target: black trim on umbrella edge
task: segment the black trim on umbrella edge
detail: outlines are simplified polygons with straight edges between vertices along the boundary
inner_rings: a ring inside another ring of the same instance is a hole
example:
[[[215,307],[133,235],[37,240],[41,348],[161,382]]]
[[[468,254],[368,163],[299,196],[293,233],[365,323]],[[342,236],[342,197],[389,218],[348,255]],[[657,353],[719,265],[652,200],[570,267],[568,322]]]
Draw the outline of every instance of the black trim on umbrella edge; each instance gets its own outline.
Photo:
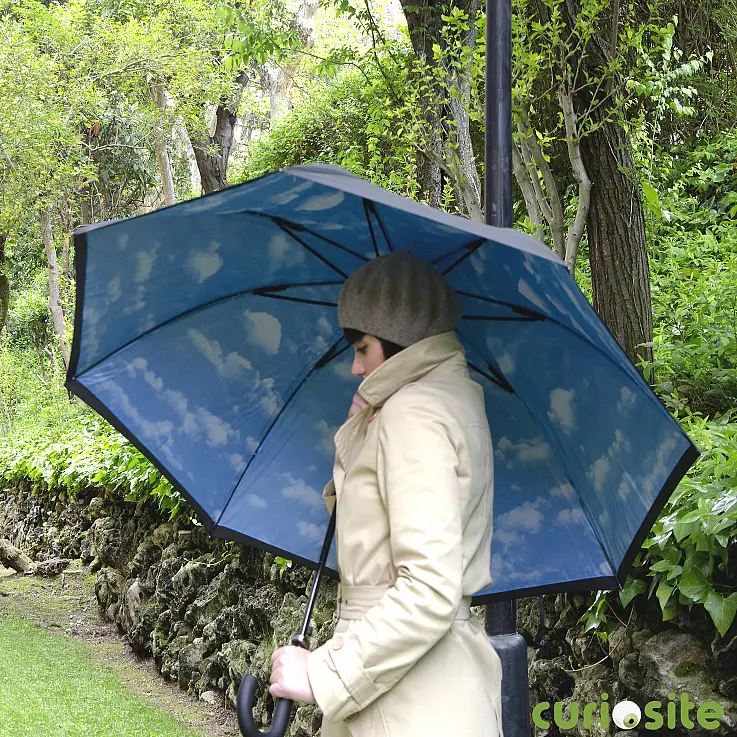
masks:
[[[491,321],[502,322],[538,322],[544,320],[544,317],[528,316],[490,316],[468,315],[462,315],[461,320]]]
[[[552,584],[485,594],[472,597],[471,606],[477,606],[497,602],[513,600],[545,594],[578,592],[584,593],[601,590],[620,590],[616,577],[612,576],[603,576],[594,578],[580,579]]]
[[[624,556],[617,572],[617,577],[623,587],[635,558],[655,522],[681,480],[686,474],[689,469],[701,454],[700,449],[691,442],[689,436],[683,434],[691,444],[683,454],[669,476],[661,490],[656,497],[627,551]]]
[[[75,310],[72,345],[69,364],[67,371],[65,384],[69,390],[69,382],[72,381],[77,368],[81,346],[82,318],[82,306],[84,302],[87,250],[87,241],[86,232],[74,234],[74,261],[75,283]]]
[[[218,525],[213,527],[210,534],[221,539],[233,541],[241,545],[245,545],[251,548],[259,549],[286,558],[316,571],[319,566],[319,561],[312,561],[265,542],[256,538],[252,538],[242,533],[225,526]],[[338,571],[333,569],[326,565],[323,572],[335,580],[339,580],[339,576]]]
[[[343,339],[342,335],[320,358],[305,374],[290,394],[274,418],[261,439],[259,443],[260,448],[286,409],[290,404],[300,389],[315,371],[326,363],[326,357],[334,353],[335,349]],[[233,486],[231,492],[226,501],[218,518],[215,522],[216,527],[234,496],[243,478],[249,469],[257,454],[255,452],[250,458],[240,476]]]
[[[75,394],[100,415],[142,453],[153,466],[160,472],[185,499],[195,512],[209,534],[214,525],[214,521],[199,503],[184,489],[180,483],[161,463],[150,451],[138,445],[139,437],[103,404],[94,393],[77,380],[72,379],[65,383],[66,388]]]

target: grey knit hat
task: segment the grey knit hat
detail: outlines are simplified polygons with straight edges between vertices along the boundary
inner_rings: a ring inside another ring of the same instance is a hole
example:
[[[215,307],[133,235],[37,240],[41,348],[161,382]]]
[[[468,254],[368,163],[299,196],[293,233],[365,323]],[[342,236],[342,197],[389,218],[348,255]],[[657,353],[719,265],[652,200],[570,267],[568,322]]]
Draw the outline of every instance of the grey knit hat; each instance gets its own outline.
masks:
[[[454,329],[460,320],[461,310],[458,298],[450,284],[431,264],[407,252],[399,252],[380,256],[355,271],[344,283],[338,298],[338,320],[342,329],[350,328],[406,347],[425,338]]]

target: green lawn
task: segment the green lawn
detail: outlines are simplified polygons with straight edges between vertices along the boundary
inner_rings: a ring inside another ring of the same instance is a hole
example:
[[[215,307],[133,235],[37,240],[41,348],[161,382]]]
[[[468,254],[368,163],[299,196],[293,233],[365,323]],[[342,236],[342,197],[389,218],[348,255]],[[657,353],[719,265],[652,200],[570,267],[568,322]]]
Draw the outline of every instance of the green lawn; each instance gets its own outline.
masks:
[[[102,666],[91,661],[82,644],[40,628],[36,625],[14,617],[0,618],[0,737],[202,737],[165,713],[158,710],[141,698],[127,691],[114,675]]]

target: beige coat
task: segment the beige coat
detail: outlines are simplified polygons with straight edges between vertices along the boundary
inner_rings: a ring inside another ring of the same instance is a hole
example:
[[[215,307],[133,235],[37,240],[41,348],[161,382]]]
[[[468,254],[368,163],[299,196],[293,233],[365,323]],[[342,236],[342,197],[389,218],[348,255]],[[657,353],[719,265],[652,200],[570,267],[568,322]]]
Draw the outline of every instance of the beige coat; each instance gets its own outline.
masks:
[[[329,512],[337,501],[336,542],[340,579],[339,594],[340,618],[331,641],[308,654],[308,674],[316,700],[324,715],[321,737],[501,737],[501,662],[476,615],[469,616],[470,595],[491,584],[489,552],[492,534],[493,454],[481,387],[470,378],[462,346],[453,331],[424,339],[390,358],[361,383],[358,392],[370,404],[337,431],[334,476],[323,492]]]

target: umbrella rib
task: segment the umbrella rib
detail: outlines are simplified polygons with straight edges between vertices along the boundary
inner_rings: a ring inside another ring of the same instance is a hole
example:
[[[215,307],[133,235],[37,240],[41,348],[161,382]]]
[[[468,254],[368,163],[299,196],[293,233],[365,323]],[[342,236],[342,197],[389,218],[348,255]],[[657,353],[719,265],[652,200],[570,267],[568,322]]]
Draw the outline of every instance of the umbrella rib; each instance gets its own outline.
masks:
[[[284,223],[289,227],[297,231],[305,232],[312,236],[367,263],[371,260],[365,256],[303,225],[278,216],[247,210],[241,211],[233,211],[237,214],[246,214],[265,218],[270,220],[277,225]]]
[[[321,282],[311,282],[279,285],[272,287],[259,287],[247,290],[243,290],[226,295],[186,310],[141,333],[98,360],[86,368],[83,372],[75,378],[79,379],[102,363],[141,339],[184,317],[225,301],[249,294],[256,294],[260,290],[282,291],[289,288],[308,286],[332,286],[341,284],[344,282],[332,281],[325,281]],[[272,295],[260,294],[257,296],[274,296]]]
[[[312,368],[308,371],[304,377],[294,389],[269,426],[259,444],[259,448],[264,444],[269,434],[299,391],[299,390],[314,372],[334,357],[336,357],[331,355],[342,339],[342,337],[336,341]],[[235,493],[253,461],[256,457],[258,450],[252,455],[234,486],[217,520],[213,522],[213,527],[218,526]]]
[[[367,199],[363,199],[363,205],[370,233],[372,240],[375,253],[377,258],[380,256],[378,245],[375,234],[373,225],[367,203]]]
[[[479,368],[473,362],[468,362],[469,368],[475,371],[488,380],[509,393],[517,395],[513,388],[502,374],[494,366],[489,363],[487,365],[493,376]]]
[[[469,258],[472,254],[488,241],[488,239],[482,239],[478,244],[473,247],[470,247],[466,253],[464,254],[456,261],[450,266],[442,272],[444,276],[465,260]]]
[[[295,234],[285,222],[278,220],[273,220],[277,226],[291,237],[300,245],[317,258],[323,262],[337,273],[346,279],[348,278],[348,275],[310,246],[303,240]]]
[[[382,232],[390,252],[394,252],[394,248],[393,248],[387,232],[380,218],[373,202],[365,198],[363,198],[364,206],[367,210],[367,218],[369,210],[375,218]]]
[[[557,322],[556,320],[540,312],[510,302],[499,300],[463,291],[456,291],[458,295],[464,296],[490,303],[508,307],[519,314],[529,318],[534,318],[538,320],[548,319]]]
[[[430,262],[434,265],[457,253],[467,250],[475,250],[482,245],[488,239],[484,238],[479,238],[468,243],[456,248],[437,258]]]
[[[267,291],[264,292],[254,291],[255,295],[263,297],[295,302],[322,306],[337,307],[337,303],[315,300],[310,300],[302,298],[292,297],[281,295],[273,294]]]

